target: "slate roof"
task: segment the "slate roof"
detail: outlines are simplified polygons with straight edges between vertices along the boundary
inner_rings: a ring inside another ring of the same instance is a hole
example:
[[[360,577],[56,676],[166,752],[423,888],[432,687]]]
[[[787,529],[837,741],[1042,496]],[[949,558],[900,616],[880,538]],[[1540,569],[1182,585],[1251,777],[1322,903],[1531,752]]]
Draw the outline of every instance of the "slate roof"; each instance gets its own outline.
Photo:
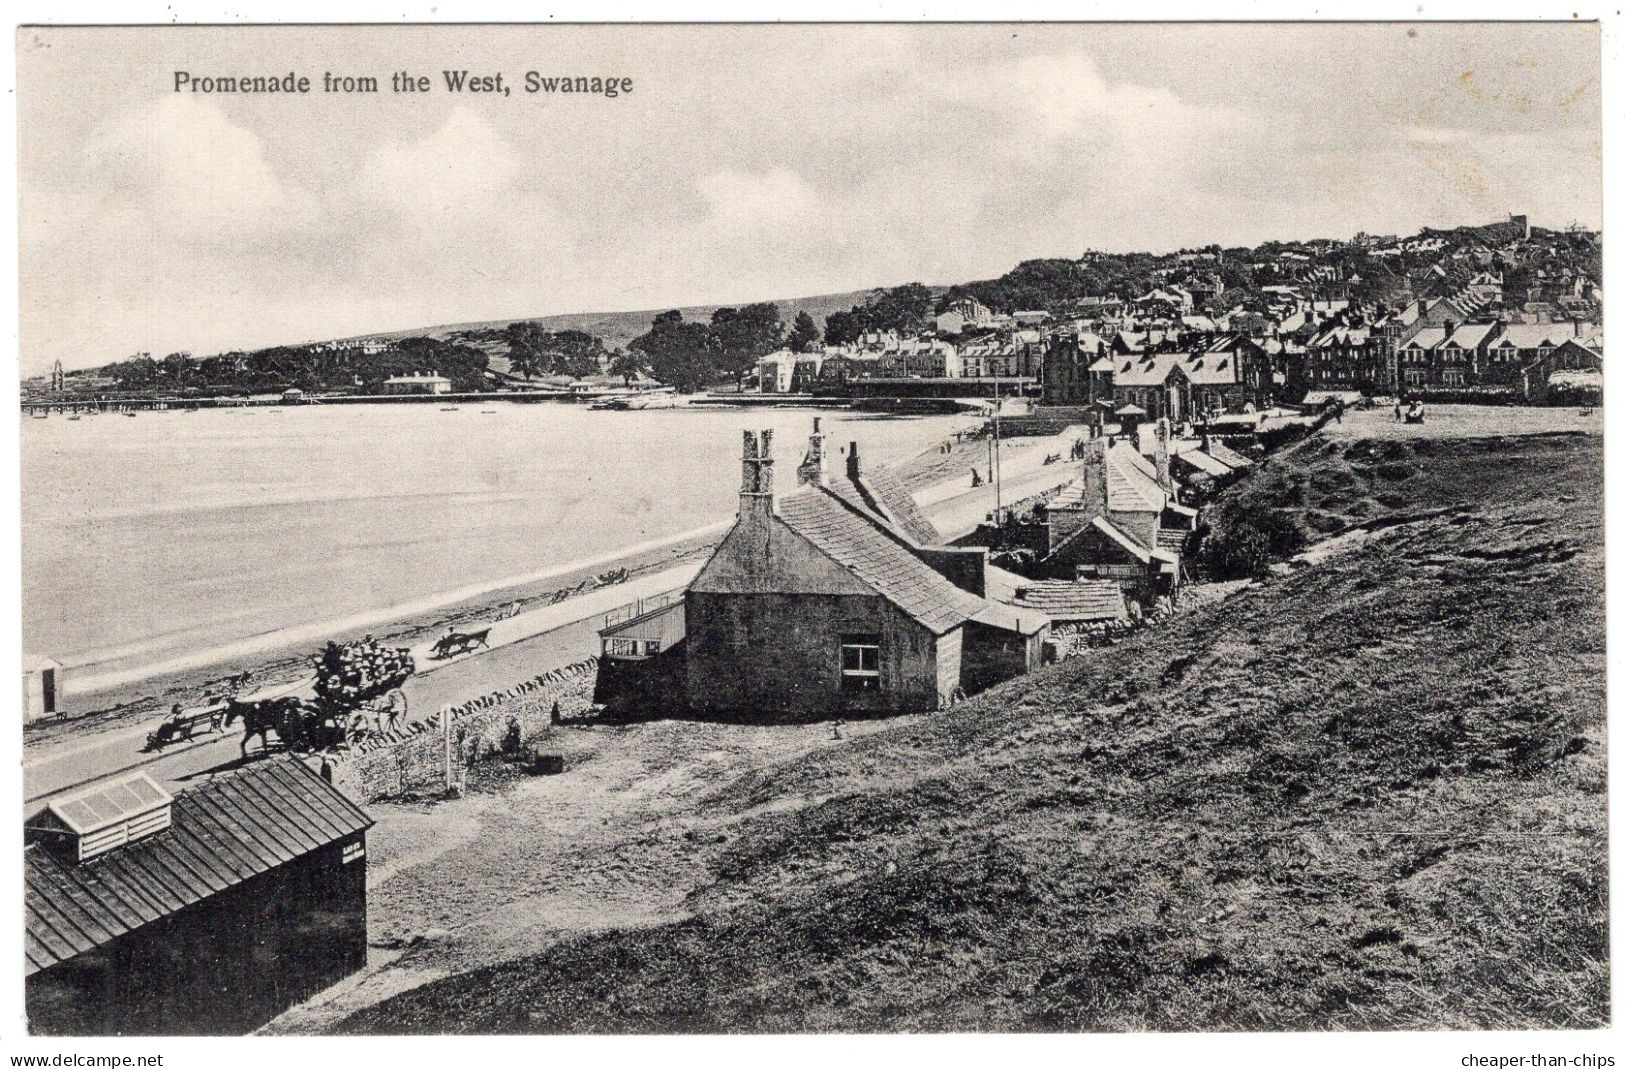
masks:
[[[1222,441],[1211,440],[1203,450],[1222,463],[1234,469],[1244,469],[1254,466],[1254,462],[1249,458],[1226,445]]]
[[[923,562],[906,547],[881,531],[869,517],[842,501],[829,487],[809,487],[807,492],[791,494],[779,500],[777,514],[780,520],[909,616],[935,634],[943,634],[975,617],[987,603],[958,587]]]
[[[900,531],[913,542],[924,547],[942,543],[941,535],[891,468],[881,467],[873,470],[860,468],[857,484],[846,478],[831,476],[827,479],[827,487],[850,504],[873,515]]]
[[[1057,622],[1120,620],[1128,618],[1121,586],[1114,580],[1057,580],[1026,581],[1014,591],[1008,604],[1037,610]]]
[[[297,759],[286,757],[255,764],[174,796],[170,828],[76,865],[60,858],[46,842],[25,847],[25,972],[29,975],[77,956],[247,880],[372,826],[370,817]]]
[[[1445,340],[1445,330],[1441,327],[1425,327],[1416,333],[1411,339],[1404,343],[1403,348],[1411,349],[1430,350],[1436,347]]]
[[[1498,328],[1499,324],[1492,323],[1488,324],[1468,324],[1457,328],[1446,343],[1464,349],[1475,349],[1484,342],[1486,338]]]
[[[1491,344],[1490,348],[1509,347],[1521,350],[1556,346],[1571,336],[1567,331],[1561,335],[1557,335],[1552,324],[1510,324],[1503,327],[1501,335]]]
[[[1214,353],[1163,353],[1141,356],[1120,356],[1115,366],[1113,380],[1114,386],[1157,386],[1163,384],[1176,366],[1195,385],[1228,385],[1238,382],[1238,366],[1234,355],[1228,352]]]
[[[1105,450],[1107,481],[1107,509],[1118,512],[1160,512],[1167,503],[1168,495],[1156,481],[1154,466],[1130,445],[1114,445]],[[1060,490],[1048,503],[1050,509],[1078,507],[1083,501],[1084,480],[1080,477]]]

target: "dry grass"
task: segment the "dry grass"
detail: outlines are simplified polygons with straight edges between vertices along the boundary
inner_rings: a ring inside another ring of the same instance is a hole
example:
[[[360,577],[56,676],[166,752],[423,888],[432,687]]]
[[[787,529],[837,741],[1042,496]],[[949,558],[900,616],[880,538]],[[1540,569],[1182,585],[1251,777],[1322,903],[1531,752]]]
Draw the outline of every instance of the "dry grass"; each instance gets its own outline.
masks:
[[[1315,531],[1371,516],[1419,514],[1314,565],[1264,580],[1110,650],[1015,681],[943,715],[896,725],[847,744],[718,774],[683,804],[718,832],[671,870],[698,874],[673,920],[573,936],[536,955],[441,980],[389,999],[342,1022],[349,1032],[1540,1028],[1601,1026],[1608,1022],[1603,564],[1599,439],[1565,438],[1395,443],[1404,454],[1318,438],[1279,456],[1236,496],[1298,496],[1282,504]]]

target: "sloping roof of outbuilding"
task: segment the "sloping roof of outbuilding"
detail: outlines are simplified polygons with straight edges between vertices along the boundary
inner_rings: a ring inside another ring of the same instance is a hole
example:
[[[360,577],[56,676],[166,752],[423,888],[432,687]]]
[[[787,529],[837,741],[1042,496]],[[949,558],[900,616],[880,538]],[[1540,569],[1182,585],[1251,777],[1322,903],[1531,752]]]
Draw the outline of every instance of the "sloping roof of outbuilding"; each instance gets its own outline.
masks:
[[[29,975],[78,956],[245,881],[365,829],[373,823],[366,813],[297,759],[282,756],[225,775],[174,796],[171,827],[152,836],[77,864],[64,859],[45,842],[25,847],[25,972]]]

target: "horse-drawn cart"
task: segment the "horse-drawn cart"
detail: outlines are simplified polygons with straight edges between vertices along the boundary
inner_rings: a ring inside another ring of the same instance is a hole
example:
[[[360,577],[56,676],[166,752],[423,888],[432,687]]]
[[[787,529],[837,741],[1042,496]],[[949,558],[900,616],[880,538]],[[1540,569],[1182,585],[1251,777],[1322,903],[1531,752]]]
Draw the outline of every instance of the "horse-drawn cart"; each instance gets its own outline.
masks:
[[[310,706],[304,732],[307,749],[315,750],[355,744],[374,731],[389,730],[405,717],[408,706],[402,686],[416,669],[409,649],[382,646],[370,639],[345,645],[330,642],[316,660],[315,702]]]
[[[172,711],[171,715],[154,730],[147,734],[144,750],[148,752],[159,752],[167,745],[192,740],[197,734],[218,732],[222,730],[225,707],[217,707],[188,715],[181,713],[178,704]]]
[[[245,702],[232,699],[224,711],[227,726],[240,716],[244,721],[243,754],[252,736],[259,735],[263,748],[268,746],[267,733],[274,730],[287,751],[312,752],[354,746],[370,735],[393,728],[407,713],[407,700],[401,687],[416,669],[409,650],[382,646],[370,639],[350,644],[329,643],[313,661],[316,669],[314,701],[291,696]]]

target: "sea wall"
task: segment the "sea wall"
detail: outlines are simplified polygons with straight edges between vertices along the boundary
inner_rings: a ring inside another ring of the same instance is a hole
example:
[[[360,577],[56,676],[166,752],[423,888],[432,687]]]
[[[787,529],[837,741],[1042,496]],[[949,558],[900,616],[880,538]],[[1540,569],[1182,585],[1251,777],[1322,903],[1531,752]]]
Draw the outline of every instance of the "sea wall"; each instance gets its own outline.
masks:
[[[326,757],[326,772],[335,786],[357,803],[365,804],[410,793],[440,791],[446,783],[446,761],[443,717],[450,717],[452,766],[460,780],[461,770],[499,750],[512,722],[517,722],[523,740],[543,733],[551,724],[555,703],[562,719],[580,717],[591,708],[598,658],[592,657],[441,711],[364,745],[356,751]]]

